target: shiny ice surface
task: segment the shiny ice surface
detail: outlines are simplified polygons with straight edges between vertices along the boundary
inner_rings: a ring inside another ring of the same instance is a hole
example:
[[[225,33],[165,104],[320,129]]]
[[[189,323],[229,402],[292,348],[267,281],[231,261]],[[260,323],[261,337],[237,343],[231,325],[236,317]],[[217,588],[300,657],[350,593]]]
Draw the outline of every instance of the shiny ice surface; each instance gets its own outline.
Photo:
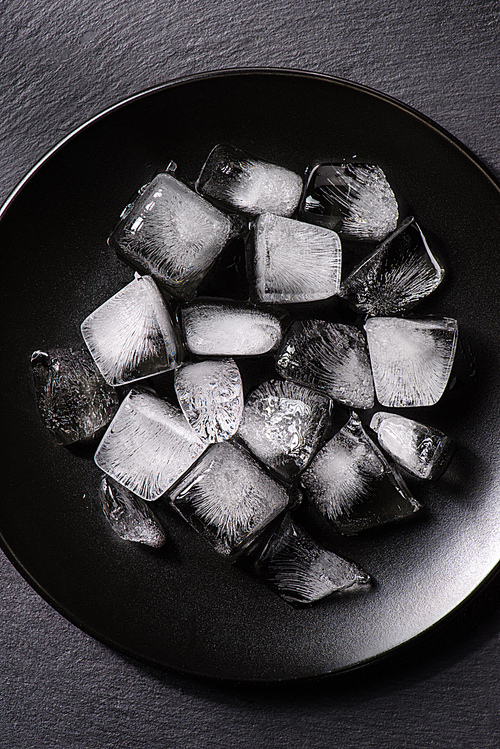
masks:
[[[105,475],[101,482],[99,490],[99,499],[104,515],[114,532],[123,539],[144,544],[152,547],[159,548],[165,543],[165,533],[150,508],[143,500]]]

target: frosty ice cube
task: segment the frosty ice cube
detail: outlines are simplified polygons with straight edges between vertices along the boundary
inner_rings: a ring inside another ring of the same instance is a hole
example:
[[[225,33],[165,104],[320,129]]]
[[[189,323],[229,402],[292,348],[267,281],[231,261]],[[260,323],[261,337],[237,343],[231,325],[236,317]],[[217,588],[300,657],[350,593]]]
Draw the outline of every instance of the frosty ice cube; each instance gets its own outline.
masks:
[[[118,409],[119,401],[117,394],[103,379],[87,350],[83,348],[54,349],[47,352],[36,351],[32,354],[31,363],[39,411],[46,428],[51,431],[60,444],[65,445],[94,438],[100,430],[107,426]]]
[[[432,252],[420,228],[413,218],[409,218],[393,233],[343,281],[339,293],[352,306],[359,311],[375,316],[399,314],[410,309],[436,289],[443,279],[445,271]]]
[[[276,366],[280,375],[287,379],[324,392],[339,402],[354,408],[371,408],[374,402],[373,382],[364,334],[354,326],[317,320],[306,320],[294,323],[281,345]]]
[[[254,236],[252,252],[252,265],[256,297],[264,302],[288,303],[313,301],[327,298],[337,293],[340,284],[341,262],[341,245],[338,235],[329,229],[266,213],[259,216],[254,225]]]
[[[199,301],[183,308],[181,313],[182,323],[186,344],[191,353],[201,356],[253,356],[263,354],[273,350],[279,345],[283,332],[283,321],[278,315],[257,308],[247,304],[230,301]]]
[[[141,499],[105,475],[101,482],[99,490],[99,499],[104,515],[112,529],[118,536],[125,540],[141,543],[158,549],[164,544],[166,539],[163,529],[146,503]]]
[[[227,358],[220,360],[208,360],[186,365],[175,372],[175,390],[183,412],[192,427],[202,440],[210,443],[228,440],[238,430],[243,410],[243,392],[240,372],[234,360]]]
[[[331,522],[339,532],[349,535],[382,524],[410,516],[419,509],[419,504],[411,495],[400,475],[390,465],[366,434],[357,415],[353,413],[348,422],[319,452],[300,478],[307,499],[318,513]]]
[[[317,448],[329,416],[331,404],[329,398],[292,382],[272,380],[264,383],[255,389],[246,402],[238,435],[256,456],[286,480],[290,480],[304,469]]]
[[[287,506],[290,498],[290,491],[269,476],[251,455],[242,447],[232,442],[222,442],[210,446],[202,458],[169,494],[173,506],[188,523],[196,530],[221,554],[227,557],[234,557],[275,517]]]
[[[303,529],[287,513],[278,529],[269,540],[255,566],[257,573],[286,601],[293,604],[310,604],[332,594],[356,590],[370,583],[370,577],[356,565],[322,547]]]
[[[380,167],[370,164],[343,163],[339,164],[323,164],[316,167],[311,172],[299,211],[299,218],[333,229],[342,237],[357,240],[382,240],[396,228],[399,213],[397,201],[384,173]]]
[[[389,407],[427,406],[435,404],[441,397],[446,387],[450,374],[456,350],[458,329],[456,320],[450,318],[419,320],[395,318],[375,317],[369,319],[365,325],[377,399],[381,405]]]
[[[96,452],[95,461],[99,468],[118,483],[146,501],[156,500],[176,481],[183,475],[207,447],[191,428],[180,410],[164,400],[147,392],[131,390],[123,402],[105,434]]]
[[[155,283],[150,276],[142,277],[136,274],[136,278],[87,317],[81,327],[83,337],[99,369],[108,383],[115,386],[131,382],[172,369],[180,365],[181,349],[169,312]]]
[[[141,192],[133,204],[127,208],[109,240],[121,257],[141,272],[150,275],[173,295],[181,299],[193,298],[197,287],[229,240],[235,234],[232,220],[171,175],[166,173],[157,175]]]
[[[377,434],[378,440],[383,449],[400,465],[415,476],[424,479],[436,479],[445,471],[454,452],[455,446],[451,439],[440,431],[396,414],[377,412],[372,418],[370,426]]]
[[[282,167],[251,157],[233,146],[217,145],[210,153],[202,169],[196,184],[197,191],[230,210],[237,210],[253,216],[266,212],[284,216],[291,216],[297,207],[302,191],[302,179],[296,174]]]

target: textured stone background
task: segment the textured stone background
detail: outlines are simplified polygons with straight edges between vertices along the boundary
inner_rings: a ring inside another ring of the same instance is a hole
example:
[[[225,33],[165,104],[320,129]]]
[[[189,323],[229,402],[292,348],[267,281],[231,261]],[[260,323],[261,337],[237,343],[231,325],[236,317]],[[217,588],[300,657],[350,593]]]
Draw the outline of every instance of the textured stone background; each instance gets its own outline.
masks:
[[[453,133],[500,176],[500,88],[499,7],[496,0],[383,0],[380,4],[359,0],[252,0],[180,0],[139,2],[74,0],[4,0],[0,7],[0,202],[41,155],[76,126],[116,101],[172,78],[201,71],[242,66],[292,67],[333,74],[377,88],[421,110]],[[497,749],[500,745],[499,682],[500,583],[498,579],[457,617],[414,648],[370,669],[308,687],[236,688],[200,682],[139,665],[106,648],[67,622],[31,590],[2,554],[0,559],[0,749],[101,749],[109,747],[124,749],[243,747],[270,749],[285,747],[414,749],[443,748]]]

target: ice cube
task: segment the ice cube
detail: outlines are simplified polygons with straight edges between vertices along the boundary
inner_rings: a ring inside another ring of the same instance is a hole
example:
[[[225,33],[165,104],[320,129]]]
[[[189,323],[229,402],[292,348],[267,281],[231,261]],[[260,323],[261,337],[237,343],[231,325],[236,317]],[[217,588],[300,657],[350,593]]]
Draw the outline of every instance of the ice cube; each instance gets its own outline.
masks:
[[[291,497],[291,492],[268,475],[244,448],[233,442],[224,442],[211,445],[198,463],[169,494],[173,506],[188,523],[196,530],[221,554],[227,557],[235,556],[275,517],[286,507]]]
[[[115,386],[136,381],[177,367],[181,357],[181,347],[168,310],[154,281],[150,276],[139,277],[136,273],[136,278],[87,317],[81,327],[83,337],[99,369],[108,383]]]
[[[231,301],[198,301],[182,309],[182,323],[187,347],[193,354],[203,356],[231,356],[235,355],[252,356],[263,354],[275,349],[281,340],[283,332],[283,323],[281,318],[269,311],[265,311],[248,304]]]
[[[149,274],[163,287],[179,299],[189,299],[193,297],[197,287],[235,231],[232,220],[208,202],[170,174],[159,174],[140,193],[136,200],[123,214],[109,241],[120,256],[143,273]]]
[[[353,413],[344,427],[321,449],[301,477],[301,483],[305,491],[305,496],[319,514],[327,519],[340,533],[351,534],[385,523],[409,516],[419,509],[419,504],[411,495],[403,480],[394,468],[390,467],[387,461],[366,434],[357,415]]]
[[[422,424],[396,414],[377,412],[372,418],[370,426],[377,434],[378,440],[383,449],[400,465],[415,476],[424,479],[436,479],[444,472],[454,452],[455,446],[451,439],[437,429]]]
[[[382,169],[376,165],[351,163],[344,163],[338,164],[322,164],[315,167],[310,174],[304,196],[299,209],[299,218],[333,229],[342,237],[357,240],[382,240],[396,228],[399,213],[397,201]]]
[[[32,354],[31,363],[39,410],[44,424],[54,435],[60,444],[65,445],[94,438],[100,430],[107,426],[118,409],[119,399],[113,388],[108,385],[102,377],[87,349],[82,346],[81,348],[56,349],[46,352],[37,350]]]
[[[192,427],[202,440],[210,443],[228,440],[238,430],[243,410],[243,393],[241,377],[238,367],[233,359],[228,358],[220,360],[208,360],[186,365],[175,372],[175,390],[183,412]]]
[[[382,406],[391,407],[428,406],[436,403],[441,397],[446,387],[453,363],[457,342],[458,329],[456,320],[450,318],[419,320],[395,318],[375,317],[369,319],[365,325],[377,399]]]
[[[277,370],[285,378],[323,392],[342,403],[355,408],[371,408],[374,402],[373,384],[365,338],[362,332],[353,326],[316,320],[306,320],[294,323],[281,345],[277,361]]]
[[[101,482],[99,490],[99,499],[104,515],[115,533],[124,540],[138,542],[152,547],[159,548],[164,544],[166,539],[163,529],[148,506],[143,500],[105,475]]]
[[[156,500],[176,481],[180,478],[203,452],[206,446],[191,428],[180,410],[157,396],[133,389],[124,400],[103,438],[96,452],[95,461],[98,467],[121,485],[147,501]]]
[[[247,400],[238,434],[256,456],[286,480],[290,480],[303,470],[316,450],[329,417],[331,402],[327,397],[291,382],[276,380],[270,380],[257,387]]]
[[[293,604],[310,604],[332,594],[355,590],[370,583],[370,577],[356,565],[323,548],[302,528],[287,513],[278,529],[269,540],[255,566],[257,573],[285,600]]]
[[[210,153],[202,169],[196,184],[197,191],[231,210],[237,210],[253,216],[266,212],[284,216],[291,216],[297,207],[302,191],[302,179],[296,174],[282,167],[251,157],[236,147],[225,145],[217,145]]]
[[[329,229],[266,213],[259,216],[254,225],[254,233],[252,265],[257,298],[264,302],[288,303],[295,302],[305,302],[325,299],[337,293],[340,284],[341,264],[341,245],[338,235]]]

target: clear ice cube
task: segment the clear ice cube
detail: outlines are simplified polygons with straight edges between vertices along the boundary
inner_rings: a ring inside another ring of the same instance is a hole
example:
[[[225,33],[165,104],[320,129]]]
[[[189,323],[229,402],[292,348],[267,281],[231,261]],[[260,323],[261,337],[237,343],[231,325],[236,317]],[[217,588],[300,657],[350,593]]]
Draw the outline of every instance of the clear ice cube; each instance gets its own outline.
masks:
[[[181,349],[169,312],[155,283],[151,277],[136,275],[135,279],[88,316],[81,327],[83,337],[99,369],[108,383],[114,386],[125,384],[173,369],[180,365]]]
[[[198,463],[169,494],[173,506],[188,523],[196,530],[221,554],[227,557],[235,556],[273,519],[287,506],[290,498],[290,491],[269,476],[257,462],[244,448],[233,442],[223,442],[211,445]]]
[[[348,422],[318,453],[300,478],[307,499],[319,514],[328,520],[341,533],[350,534],[409,516],[419,509],[419,504],[411,495],[402,478],[390,465],[366,434],[357,415],[353,413]]]
[[[455,446],[451,439],[439,430],[419,423],[415,421],[396,414],[378,412],[372,417],[370,428],[376,432],[380,444],[387,453],[401,466],[414,475],[423,479],[436,479],[445,471],[454,452]]]
[[[227,358],[220,360],[207,360],[186,365],[176,371],[174,383],[177,396],[183,412],[191,426],[202,440],[210,443],[227,440],[236,432],[240,424],[243,408],[243,389],[239,369],[233,359]]]
[[[278,354],[277,369],[280,375],[299,384],[322,391],[339,402],[354,408],[371,408],[374,402],[373,382],[364,334],[354,326],[317,320],[306,320],[294,323],[283,341]]]
[[[217,145],[210,153],[202,169],[196,184],[197,191],[231,210],[237,210],[253,216],[266,212],[284,216],[291,216],[297,207],[303,188],[302,179],[296,174],[284,168],[252,157],[235,147],[226,145]]]
[[[156,500],[176,481],[183,475],[203,452],[206,446],[191,428],[180,410],[164,400],[147,392],[132,389],[121,405],[97,449],[95,461],[99,468],[118,483],[146,501]]]
[[[166,542],[165,533],[150,508],[143,500],[105,475],[101,482],[99,490],[99,499],[104,515],[112,529],[118,536],[125,540],[141,543],[156,548],[160,547]]]
[[[331,401],[325,396],[292,382],[276,380],[270,380],[262,384],[253,391],[246,402],[238,435],[258,458],[286,480],[292,479],[305,468],[318,446],[329,417]]]
[[[114,389],[105,382],[88,351],[83,346],[80,348],[56,349],[46,352],[38,350],[32,354],[31,364],[39,411],[45,426],[55,437],[60,444],[65,445],[94,438],[98,432],[107,426],[117,411],[120,401]]]
[[[203,198],[170,174],[163,173],[158,175],[142,190],[133,204],[127,208],[109,240],[121,257],[143,273],[151,275],[161,286],[180,299],[189,299],[193,297],[198,286],[235,231],[232,220]]]
[[[375,165],[351,163],[322,164],[314,168],[309,177],[304,197],[300,204],[299,218],[333,229],[338,232],[341,237],[356,240],[382,240],[396,228],[399,212],[396,197],[382,169]]]
[[[450,318],[419,320],[395,318],[376,317],[368,319],[365,325],[377,399],[381,405],[388,407],[431,406],[439,401],[447,385],[456,351],[458,329],[456,320]]]
[[[259,216],[254,225],[252,261],[256,297],[263,302],[287,303],[315,301],[333,296],[339,289],[341,269],[341,246],[339,236],[329,229],[266,213]]]
[[[436,289],[443,279],[445,271],[432,252],[420,228],[413,218],[409,218],[343,281],[339,293],[352,306],[359,311],[375,316],[399,314],[410,309]]]

